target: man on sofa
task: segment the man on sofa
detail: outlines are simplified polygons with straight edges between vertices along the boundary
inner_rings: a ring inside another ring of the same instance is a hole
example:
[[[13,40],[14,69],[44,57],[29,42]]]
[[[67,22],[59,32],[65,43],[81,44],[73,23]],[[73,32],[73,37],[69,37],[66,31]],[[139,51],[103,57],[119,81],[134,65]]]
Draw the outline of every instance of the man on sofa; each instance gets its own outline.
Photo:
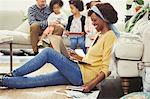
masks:
[[[49,7],[50,6],[46,5],[46,0],[36,0],[37,2],[36,4],[30,7],[29,6],[28,12],[28,16],[30,27],[30,36],[32,48],[35,55],[38,53],[38,48],[37,44],[39,40],[39,36],[42,35],[43,31],[45,30],[48,25],[47,19],[51,12]]]

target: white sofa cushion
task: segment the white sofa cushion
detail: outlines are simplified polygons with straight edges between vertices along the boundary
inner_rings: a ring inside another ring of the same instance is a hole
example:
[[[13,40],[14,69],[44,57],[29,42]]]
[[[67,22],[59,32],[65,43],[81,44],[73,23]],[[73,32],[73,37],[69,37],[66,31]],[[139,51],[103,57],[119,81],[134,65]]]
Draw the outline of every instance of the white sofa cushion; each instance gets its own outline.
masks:
[[[137,66],[140,61],[136,61],[122,60],[118,60],[117,65],[118,69],[117,67],[118,70],[117,70],[120,77],[137,77],[141,74],[138,72],[138,66]]]
[[[0,34],[4,35],[8,35],[13,37],[13,43],[18,44],[31,44],[30,41],[29,34],[21,32],[16,31],[4,30],[0,30]]]
[[[129,38],[125,37],[121,37],[120,40],[119,38],[115,46],[115,56],[118,58],[122,59],[135,60],[140,60],[142,58],[143,50],[143,44],[140,40],[140,39],[136,37],[132,37],[130,36]]]

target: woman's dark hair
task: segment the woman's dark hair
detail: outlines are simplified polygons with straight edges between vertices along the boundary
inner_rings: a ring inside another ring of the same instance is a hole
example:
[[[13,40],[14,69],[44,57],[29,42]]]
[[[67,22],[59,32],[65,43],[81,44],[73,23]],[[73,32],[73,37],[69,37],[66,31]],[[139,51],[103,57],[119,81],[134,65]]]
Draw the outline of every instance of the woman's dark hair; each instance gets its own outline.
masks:
[[[118,18],[118,16],[116,15],[118,15],[116,11],[113,7],[113,6],[108,3],[100,3],[102,4],[97,4],[96,6],[102,14],[105,19],[109,21],[109,23],[113,23],[112,24],[117,22]],[[88,15],[89,16],[90,16],[94,13],[101,18],[97,13],[92,10],[89,10]]]
[[[56,3],[57,4],[61,7],[63,6],[63,1],[61,0],[51,0],[49,4],[50,9],[53,13],[53,7]]]
[[[84,5],[82,0],[69,0],[69,4],[73,4],[79,11],[83,11],[84,9]]]

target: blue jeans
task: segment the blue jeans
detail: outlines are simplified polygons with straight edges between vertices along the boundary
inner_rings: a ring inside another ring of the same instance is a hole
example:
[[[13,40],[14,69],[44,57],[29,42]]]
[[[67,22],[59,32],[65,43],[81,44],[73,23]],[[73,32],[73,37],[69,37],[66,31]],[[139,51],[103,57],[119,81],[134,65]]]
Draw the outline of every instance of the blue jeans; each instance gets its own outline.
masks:
[[[71,44],[71,49],[75,50],[75,48],[76,50],[78,43],[81,49],[82,49],[85,54],[86,54],[85,40],[85,37],[83,36],[81,37],[76,37],[70,38]]]
[[[76,86],[81,85],[83,84],[82,75],[79,67],[78,64],[70,60],[61,54],[50,48],[45,48],[42,52],[37,55],[32,59],[19,68],[15,70],[12,72],[13,76],[14,77],[10,77],[4,76],[2,80],[2,85],[9,88],[27,88],[40,87],[54,85],[62,85],[67,84],[78,85]],[[58,70],[58,71],[51,73],[37,76],[33,77],[28,77],[23,75],[25,75],[35,71],[41,68],[45,63],[50,63],[55,66]]]

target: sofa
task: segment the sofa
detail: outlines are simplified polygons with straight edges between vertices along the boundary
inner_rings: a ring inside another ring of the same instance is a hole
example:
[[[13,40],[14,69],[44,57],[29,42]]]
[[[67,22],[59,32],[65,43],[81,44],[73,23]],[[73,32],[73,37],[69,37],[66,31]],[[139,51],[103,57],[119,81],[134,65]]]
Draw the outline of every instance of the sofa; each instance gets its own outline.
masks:
[[[130,85],[130,81],[134,78],[139,77],[141,77],[142,73],[142,68],[140,67],[147,65],[145,66],[150,66],[150,51],[149,53],[150,45],[150,21],[148,18],[149,12],[147,12],[141,19],[137,21],[131,31],[128,34],[127,32],[121,33],[121,37],[118,40],[114,47],[113,52],[113,61],[112,63],[114,67],[113,69],[114,69],[116,74],[113,74],[122,78],[122,87],[124,91],[124,94],[128,94]],[[141,87],[142,89],[142,86]]]
[[[3,13],[1,14],[0,15],[0,33],[1,35],[5,35],[12,36],[13,38],[12,45],[13,43],[13,49],[31,49],[30,34],[30,26],[28,22],[28,19],[24,20],[24,15],[23,11],[0,11],[0,13]],[[70,44],[69,39],[65,36],[63,36],[64,42],[66,46],[69,46]],[[5,43],[6,44],[0,44],[0,49],[5,49],[9,48],[9,44]],[[7,18],[7,21],[4,21],[4,19],[6,20]],[[11,19],[10,17],[11,15]]]
[[[6,0],[0,0],[0,34],[5,35],[9,35],[13,37],[13,39],[12,43],[13,49],[31,49],[30,36],[30,30],[27,18],[27,11],[30,6],[36,3],[36,1],[34,0],[12,0],[14,1]],[[0,49],[7,49],[9,48],[9,44],[5,43],[6,44],[0,44]],[[65,44],[68,46],[70,45],[69,39],[65,36],[63,36]],[[63,8],[64,12],[68,14],[70,14],[70,11]],[[51,0],[47,0],[47,4],[49,4],[49,1]],[[63,2],[69,2],[67,1],[63,0],[65,1]]]

